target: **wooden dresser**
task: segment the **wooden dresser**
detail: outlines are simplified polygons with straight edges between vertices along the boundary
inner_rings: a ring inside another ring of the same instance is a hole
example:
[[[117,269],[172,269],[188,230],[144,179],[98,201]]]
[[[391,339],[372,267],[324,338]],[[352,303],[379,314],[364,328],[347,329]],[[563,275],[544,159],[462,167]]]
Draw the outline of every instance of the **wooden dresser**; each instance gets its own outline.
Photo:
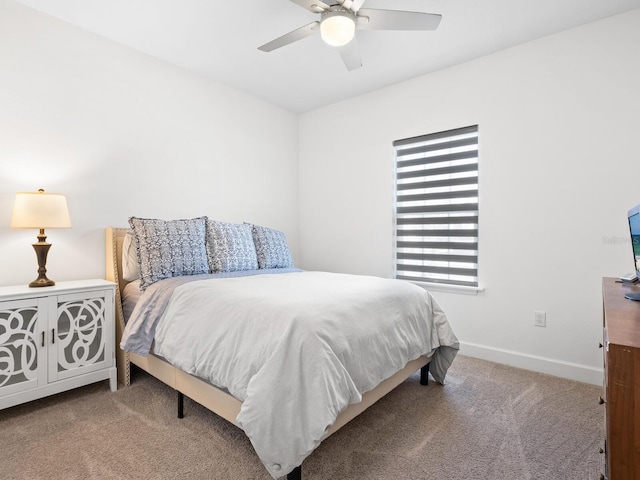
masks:
[[[603,278],[604,364],[604,389],[603,402],[605,409],[606,442],[605,451],[607,457],[605,477],[609,480],[640,480],[640,302],[628,300],[623,295],[630,291],[640,291],[640,286],[617,283],[615,278]]]

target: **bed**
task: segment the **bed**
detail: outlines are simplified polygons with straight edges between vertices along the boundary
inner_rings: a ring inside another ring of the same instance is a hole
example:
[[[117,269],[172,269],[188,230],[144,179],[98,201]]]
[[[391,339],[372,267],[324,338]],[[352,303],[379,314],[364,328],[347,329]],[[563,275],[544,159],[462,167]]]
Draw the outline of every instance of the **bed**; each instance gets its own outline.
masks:
[[[243,402],[246,410],[248,404],[263,403],[254,401],[241,395],[233,395],[233,388],[220,388],[194,374],[192,368],[179,368],[154,352],[139,354],[119,348],[126,328],[122,296],[129,282],[124,279],[122,267],[123,241],[130,228],[107,227],[106,232],[106,277],[116,283],[116,342],[118,375],[119,383],[127,387],[131,380],[131,363],[152,375],[178,392],[178,416],[182,417],[182,402],[185,395],[241,428],[247,433],[267,470],[275,478],[286,476],[290,480],[302,478],[301,462],[318,444],[392,390],[416,371],[421,370],[421,383],[427,384],[430,365],[436,365],[437,373],[431,373],[441,384],[458,348],[458,343],[441,311],[439,326],[431,327],[437,337],[443,337],[445,341],[431,340],[440,346],[411,359],[401,368],[372,385],[362,389],[363,393],[354,392],[359,401],[355,403],[351,400],[334,415],[320,437],[316,434],[312,445],[300,441],[304,452],[293,455],[294,460],[274,461],[273,456],[261,455],[259,444],[248,432],[260,431],[261,426],[254,428],[254,423],[259,422],[261,413],[243,412]],[[232,278],[219,280],[208,279],[187,284],[186,299],[183,303],[193,303],[193,299],[201,295],[205,284],[215,282],[215,290],[222,292],[220,301],[226,301],[229,295],[220,285],[229,285],[230,289],[236,283],[248,280]],[[266,277],[272,277],[292,288],[291,276],[287,272],[280,275],[257,275],[250,281],[262,291],[269,291],[269,287],[264,287]],[[301,375],[305,366],[301,364],[293,374],[310,378],[324,375],[322,370],[315,368]],[[303,272],[312,278],[324,278],[325,273]],[[175,292],[171,297],[172,302],[179,303]],[[290,357],[284,356],[280,360],[290,362]],[[295,435],[289,435],[291,441],[297,440]],[[170,329],[163,328],[165,337]],[[260,382],[254,379],[252,387]],[[175,290],[182,293],[182,287]]]

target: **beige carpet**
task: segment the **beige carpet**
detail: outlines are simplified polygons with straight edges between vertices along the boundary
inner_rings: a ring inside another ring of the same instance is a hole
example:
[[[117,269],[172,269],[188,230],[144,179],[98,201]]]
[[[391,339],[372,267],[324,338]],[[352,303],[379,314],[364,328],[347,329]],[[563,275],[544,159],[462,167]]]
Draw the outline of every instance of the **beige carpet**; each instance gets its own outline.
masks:
[[[603,410],[597,401],[601,388],[460,356],[456,358],[444,387],[431,381],[429,387],[420,386],[417,374],[327,440],[303,463],[304,480],[335,479],[433,479],[578,480],[597,479],[603,470],[603,456],[598,453],[603,437]],[[187,399],[184,420],[176,419],[176,393],[140,371],[136,374],[132,386],[111,394],[105,382],[0,411],[0,479],[270,479],[242,431]]]

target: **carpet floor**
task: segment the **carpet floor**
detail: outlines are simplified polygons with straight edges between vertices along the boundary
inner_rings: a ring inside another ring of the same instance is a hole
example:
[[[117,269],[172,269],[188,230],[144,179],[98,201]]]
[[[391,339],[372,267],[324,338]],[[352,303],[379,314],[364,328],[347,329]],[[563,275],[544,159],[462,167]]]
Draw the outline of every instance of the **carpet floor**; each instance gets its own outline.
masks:
[[[430,380],[429,386],[420,386],[418,373],[321,444],[303,464],[303,480],[339,479],[360,480],[413,479],[418,480],[596,480],[604,470],[604,456],[597,452],[603,444],[603,408],[597,402],[602,388],[458,355],[449,372],[445,387]],[[184,479],[269,480],[269,476],[242,431],[189,399],[185,399],[185,419],[176,418],[176,393],[144,372],[135,372],[131,386],[111,394],[106,381],[0,411],[0,479],[40,479]]]

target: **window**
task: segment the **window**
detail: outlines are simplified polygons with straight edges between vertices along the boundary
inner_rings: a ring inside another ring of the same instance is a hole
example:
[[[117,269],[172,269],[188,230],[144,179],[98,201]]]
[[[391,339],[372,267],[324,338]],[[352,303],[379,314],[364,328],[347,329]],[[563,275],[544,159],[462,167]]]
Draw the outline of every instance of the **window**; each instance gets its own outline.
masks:
[[[395,278],[413,281],[472,287],[478,286],[478,128],[477,125],[463,128],[395,141],[396,211],[395,233],[396,245]]]

